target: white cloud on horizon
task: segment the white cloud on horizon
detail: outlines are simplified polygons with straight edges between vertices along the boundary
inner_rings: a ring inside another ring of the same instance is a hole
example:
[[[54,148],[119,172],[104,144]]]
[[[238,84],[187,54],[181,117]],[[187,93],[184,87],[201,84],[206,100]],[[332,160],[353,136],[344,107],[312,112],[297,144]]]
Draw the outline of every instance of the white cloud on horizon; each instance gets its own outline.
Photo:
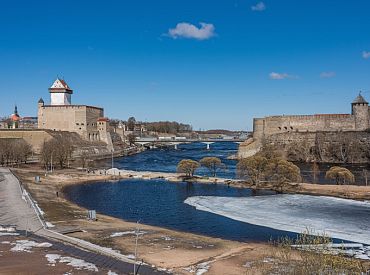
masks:
[[[169,29],[167,35],[173,38],[173,39],[182,38],[193,39],[202,40],[206,40],[211,38],[215,36],[215,28],[213,24],[210,24],[201,22],[199,28],[196,26],[192,24],[184,22],[180,23],[178,23],[175,28]]]
[[[336,73],[331,71],[329,72],[323,72],[320,74],[320,78],[332,78],[336,76]]]
[[[260,2],[255,5],[251,6],[251,10],[254,11],[262,11],[266,10],[266,4],[265,6],[264,2]]]
[[[281,73],[271,72],[269,75],[270,79],[275,80],[292,79],[296,79],[299,77],[285,73]]]
[[[370,57],[370,52],[368,51],[363,51],[362,53],[362,57],[365,59],[369,59]]]

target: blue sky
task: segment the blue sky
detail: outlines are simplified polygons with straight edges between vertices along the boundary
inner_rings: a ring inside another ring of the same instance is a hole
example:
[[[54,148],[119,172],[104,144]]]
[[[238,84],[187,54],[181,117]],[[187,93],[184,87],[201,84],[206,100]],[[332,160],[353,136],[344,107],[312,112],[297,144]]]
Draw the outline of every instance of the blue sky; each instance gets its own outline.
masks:
[[[0,12],[0,115],[10,115],[17,102],[21,116],[37,115],[37,100],[42,96],[48,103],[49,97],[47,89],[58,75],[64,78],[74,90],[73,103],[103,106],[108,117],[126,119],[131,115],[142,121],[175,120],[192,124],[195,129],[221,128],[251,130],[253,117],[278,114],[350,113],[350,103],[360,89],[370,101],[370,4],[368,0],[350,1],[242,0],[215,0],[99,1],[13,1],[2,1]]]

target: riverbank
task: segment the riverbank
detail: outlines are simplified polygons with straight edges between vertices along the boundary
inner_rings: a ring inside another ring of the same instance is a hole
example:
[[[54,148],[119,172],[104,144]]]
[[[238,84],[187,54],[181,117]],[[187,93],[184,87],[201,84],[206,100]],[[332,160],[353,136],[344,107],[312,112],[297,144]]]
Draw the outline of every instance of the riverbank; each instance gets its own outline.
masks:
[[[37,202],[39,207],[45,212],[44,217],[50,224],[53,230],[61,232],[66,231],[79,231],[68,235],[88,241],[105,247],[109,247],[131,257],[135,250],[135,237],[134,232],[137,227],[136,223],[129,222],[103,215],[97,214],[98,221],[88,221],[86,210],[66,200],[62,193],[63,188],[72,184],[89,183],[96,181],[114,180],[114,176],[90,174],[75,170],[57,171],[52,175],[42,176],[40,183],[34,183],[34,176],[40,176],[42,171],[37,169],[14,169],[14,171],[21,180]],[[181,274],[192,274],[189,272],[204,269],[213,270],[211,274],[225,274],[224,268],[228,267],[228,274],[244,274],[248,268],[242,266],[249,260],[263,261],[266,249],[269,245],[254,243],[241,243],[176,231],[148,225],[140,225],[140,234],[138,250],[138,258],[152,265]]]
[[[159,172],[145,172],[139,171],[121,170],[114,168],[115,169],[103,170],[99,170],[95,172],[97,175],[104,174],[117,179],[122,178],[127,178],[144,179],[148,180],[153,179],[163,179],[172,182],[181,182],[185,181],[194,182],[205,184],[223,184],[237,188],[247,188],[265,190],[271,190],[289,194],[298,194],[335,197],[347,199],[362,200],[370,200],[370,186],[342,185],[336,185],[304,183],[296,183],[286,184],[283,189],[275,190],[276,189],[272,183],[261,183],[257,188],[250,183],[244,180],[239,180],[214,177],[207,177],[195,176],[189,179],[177,173]]]
[[[102,170],[87,174],[85,171],[71,170],[55,171],[52,175],[42,176],[44,171],[30,167],[26,169],[13,169],[20,178],[45,214],[46,220],[52,224],[54,230],[61,232],[75,232],[68,235],[106,247],[118,250],[123,254],[132,258],[135,250],[135,231],[138,224],[107,216],[98,214],[98,221],[90,221],[86,219],[87,211],[65,199],[63,195],[63,189],[69,185],[89,183],[96,181],[110,181],[128,178],[140,178],[145,179],[162,178],[173,182],[182,181],[182,177],[174,173],[142,172],[112,170],[112,175],[106,174]],[[209,270],[209,274],[249,274],[259,274],[262,269],[271,267],[269,262],[272,257],[276,261],[280,261],[274,246],[262,243],[243,243],[176,231],[148,225],[140,225],[140,234],[138,252],[138,258],[151,265],[181,274],[191,274],[191,271],[202,271]],[[242,188],[249,187],[240,181],[231,181],[224,179],[217,179],[216,183]],[[198,182],[210,184],[210,178],[196,178]],[[34,183],[34,177],[41,175],[41,183]]]

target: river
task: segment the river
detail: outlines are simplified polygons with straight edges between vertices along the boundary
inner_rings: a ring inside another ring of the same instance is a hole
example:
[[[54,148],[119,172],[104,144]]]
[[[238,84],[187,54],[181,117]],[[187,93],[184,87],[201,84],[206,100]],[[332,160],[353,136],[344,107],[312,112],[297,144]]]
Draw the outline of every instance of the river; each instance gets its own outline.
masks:
[[[226,169],[219,170],[217,175],[218,177],[234,179],[236,178],[236,169],[237,161],[235,160],[228,159],[228,157],[236,154],[238,149],[238,144],[231,142],[220,142],[218,143],[211,144],[211,150],[206,150],[206,145],[202,143],[182,144],[179,145],[177,150],[172,147],[148,150],[138,154],[126,157],[116,159],[114,164],[116,168],[138,171],[176,172],[176,167],[179,161],[183,159],[192,159],[198,161],[204,157],[219,157],[226,166]],[[364,185],[363,174],[363,169],[369,169],[367,165],[359,165],[354,164],[350,165],[341,165],[351,170],[355,176],[357,186],[358,185]],[[334,181],[325,179],[325,173],[333,164],[320,164],[319,169],[320,171],[317,177],[318,184],[334,184]],[[312,165],[304,163],[297,163],[301,170],[303,181],[308,182],[312,182]],[[209,176],[209,171],[203,168],[201,168],[196,171],[196,175]],[[102,161],[98,163],[99,167],[111,168],[111,161]]]
[[[129,179],[115,182],[104,182],[69,186],[66,190],[66,196],[72,201],[88,209],[94,209],[101,213],[130,221],[139,221],[143,223],[178,230],[238,241],[267,241],[273,238],[288,236],[292,237],[308,228],[319,231],[334,226],[332,231],[338,233],[338,227],[342,229],[341,233],[332,236],[339,238],[349,235],[345,240],[358,241],[363,238],[363,229],[370,227],[370,203],[359,204],[355,201],[308,196],[296,197],[285,197],[270,191],[264,191],[254,192],[249,189],[241,189],[229,187],[223,185],[190,183],[172,183],[162,180]],[[219,172],[218,176],[229,178],[235,178],[236,161],[227,159],[231,155],[236,153],[237,145],[232,143],[216,143],[212,145],[211,150],[206,150],[204,144],[182,144],[177,151],[173,148],[149,150],[139,154],[127,157],[115,159],[115,167],[128,170],[175,172],[177,163],[182,159],[187,158],[198,160],[206,156],[217,156],[227,165],[227,169]],[[199,169],[197,175],[207,175],[207,170]],[[323,176],[324,170],[320,178],[323,183],[327,183]],[[308,166],[301,165],[304,174]],[[308,179],[311,173],[308,169],[305,174]],[[110,162],[106,161],[103,165],[109,167]],[[359,172],[362,167],[355,167]],[[321,166],[327,169],[330,166]]]

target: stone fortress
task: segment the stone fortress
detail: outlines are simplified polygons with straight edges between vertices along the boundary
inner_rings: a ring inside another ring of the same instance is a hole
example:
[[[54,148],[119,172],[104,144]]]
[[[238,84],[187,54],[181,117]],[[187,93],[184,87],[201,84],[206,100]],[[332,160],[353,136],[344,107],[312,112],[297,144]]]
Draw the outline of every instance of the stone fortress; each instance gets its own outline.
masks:
[[[32,145],[36,153],[40,151],[43,143],[51,139],[56,135],[63,133],[70,136],[74,135],[85,141],[90,141],[98,147],[103,147],[110,152],[114,149],[111,135],[113,131],[108,118],[104,117],[104,108],[85,105],[72,105],[72,98],[73,91],[63,79],[57,78],[49,89],[50,97],[50,104],[46,104],[42,98],[38,101],[38,117],[26,117],[22,118],[18,113],[17,107],[15,107],[14,113],[8,118],[4,120],[0,123],[0,138],[9,139],[23,139]]]
[[[65,131],[78,133],[83,138],[90,141],[102,141],[110,145],[112,142],[109,131],[109,120],[104,117],[104,108],[84,105],[72,105],[71,98],[73,91],[63,79],[57,78],[53,84],[49,89],[50,95],[50,104],[47,106],[42,98],[38,101],[38,129],[47,129],[55,131]]]
[[[272,116],[261,118],[254,118],[253,123],[253,137],[247,140],[245,143],[241,144],[238,155],[239,158],[247,157],[253,155],[259,151],[264,141],[283,143],[286,143],[312,136],[312,133],[322,132],[320,133],[347,132],[362,132],[370,128],[370,109],[368,103],[360,93],[351,104],[351,114],[326,114],[304,115],[288,115]]]

